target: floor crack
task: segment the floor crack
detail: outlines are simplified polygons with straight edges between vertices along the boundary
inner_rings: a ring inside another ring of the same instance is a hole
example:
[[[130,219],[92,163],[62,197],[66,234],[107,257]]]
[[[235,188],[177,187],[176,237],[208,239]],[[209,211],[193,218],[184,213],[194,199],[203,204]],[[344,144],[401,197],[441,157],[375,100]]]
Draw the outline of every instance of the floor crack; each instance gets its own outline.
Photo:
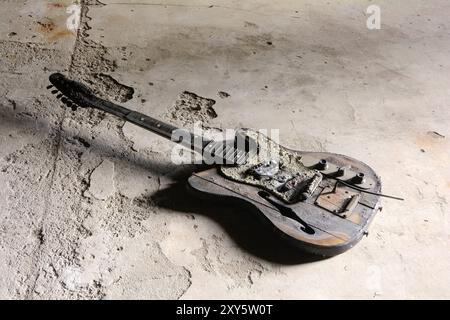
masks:
[[[52,154],[54,159],[52,165],[50,181],[48,185],[48,194],[53,189],[57,167],[62,141],[63,124],[66,118],[67,111],[65,108],[58,120],[58,125],[56,131],[56,140],[53,146],[53,150]],[[42,266],[37,266],[37,270],[32,281],[31,285],[27,291],[25,297],[27,300],[32,298],[40,275],[42,270]],[[77,32],[75,43],[73,47],[69,67],[69,73],[72,72],[74,64],[74,54],[82,36],[83,30],[80,22],[80,27]],[[47,217],[51,202],[50,195],[45,200],[43,215],[39,224],[38,230],[43,231],[46,218]],[[33,257],[33,266],[35,266],[39,263],[45,241],[42,232],[42,242],[40,237],[39,245],[35,250]],[[87,13],[87,7],[85,0],[81,0],[80,4],[82,12],[81,19],[83,19],[83,12]]]

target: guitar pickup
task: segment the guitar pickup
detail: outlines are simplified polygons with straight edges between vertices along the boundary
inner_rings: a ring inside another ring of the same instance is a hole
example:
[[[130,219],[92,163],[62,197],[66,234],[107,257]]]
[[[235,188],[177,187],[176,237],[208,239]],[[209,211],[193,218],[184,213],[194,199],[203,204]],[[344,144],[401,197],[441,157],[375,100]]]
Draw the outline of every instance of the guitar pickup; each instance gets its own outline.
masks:
[[[301,174],[296,176],[288,181],[278,189],[282,192],[287,201],[291,203],[307,199],[312,196],[312,195],[322,180],[322,176],[319,172],[315,172],[313,176]]]

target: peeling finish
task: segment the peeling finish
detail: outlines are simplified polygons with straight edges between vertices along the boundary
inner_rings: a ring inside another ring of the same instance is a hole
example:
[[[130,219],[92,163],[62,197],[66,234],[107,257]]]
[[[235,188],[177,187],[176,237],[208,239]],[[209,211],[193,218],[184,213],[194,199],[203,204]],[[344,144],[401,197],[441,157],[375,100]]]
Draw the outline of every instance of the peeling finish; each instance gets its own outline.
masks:
[[[90,181],[88,190],[91,195],[97,199],[101,200],[105,200],[110,196],[114,195],[115,191],[114,180],[114,163],[108,160],[104,160],[92,173],[90,177]]]
[[[174,123],[177,123],[184,126],[193,124],[197,122],[202,122],[203,124],[207,124],[213,119],[217,118],[217,113],[213,107],[216,103],[216,101],[212,99],[202,97],[192,92],[184,91],[179,96],[174,105],[166,114],[166,118],[167,118]]]

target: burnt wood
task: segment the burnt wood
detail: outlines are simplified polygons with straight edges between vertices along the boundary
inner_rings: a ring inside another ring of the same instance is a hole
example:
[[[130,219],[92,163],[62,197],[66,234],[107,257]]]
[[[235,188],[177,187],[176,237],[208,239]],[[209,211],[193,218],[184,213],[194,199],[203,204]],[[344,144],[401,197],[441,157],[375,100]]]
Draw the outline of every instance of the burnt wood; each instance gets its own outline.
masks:
[[[291,244],[305,251],[324,256],[332,256],[343,252],[353,247],[363,236],[368,234],[369,225],[380,208],[381,180],[368,165],[355,159],[335,153],[295,151],[276,145],[282,150],[295,155],[307,172],[314,174],[314,181],[306,182],[302,200],[292,202],[284,201],[279,195],[282,189],[272,192],[259,186],[227,177],[224,173],[224,165],[216,165],[207,170],[195,173],[186,181],[189,191],[201,198],[242,204],[242,215],[251,210],[270,229]],[[97,97],[91,90],[82,84],[57,73],[50,76],[51,90],[66,105],[73,109],[90,107],[106,112],[201,153],[208,150],[217,150],[209,158],[214,157],[228,161],[235,160],[234,166],[244,165],[252,153],[238,149],[230,154],[223,145],[235,145],[234,141],[213,141],[199,137],[185,130]],[[181,139],[172,139],[176,130],[189,138],[185,140]],[[202,140],[201,146],[193,146],[191,141]],[[256,153],[259,147],[255,145],[252,149]],[[255,141],[247,141],[250,146]],[[296,180],[300,179],[301,175],[296,175]],[[304,181],[300,181],[298,185],[302,186]]]

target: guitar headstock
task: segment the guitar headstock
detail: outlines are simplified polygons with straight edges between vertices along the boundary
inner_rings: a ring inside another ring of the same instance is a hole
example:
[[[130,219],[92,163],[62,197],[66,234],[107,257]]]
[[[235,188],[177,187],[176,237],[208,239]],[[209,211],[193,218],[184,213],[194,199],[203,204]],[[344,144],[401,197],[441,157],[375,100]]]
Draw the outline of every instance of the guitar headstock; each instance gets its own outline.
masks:
[[[55,73],[50,75],[49,80],[51,84],[47,88],[53,94],[63,103],[63,105],[68,107],[75,111],[79,108],[83,108],[89,106],[91,101],[96,97],[87,87],[80,83],[69,79],[61,73]]]

